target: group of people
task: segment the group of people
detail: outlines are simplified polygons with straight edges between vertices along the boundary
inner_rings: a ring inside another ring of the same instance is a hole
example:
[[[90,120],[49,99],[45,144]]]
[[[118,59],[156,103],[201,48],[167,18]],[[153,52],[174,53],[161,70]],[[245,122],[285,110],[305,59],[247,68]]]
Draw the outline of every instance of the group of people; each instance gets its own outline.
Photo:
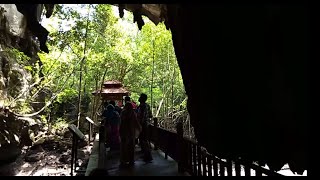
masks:
[[[107,135],[107,144],[110,148],[110,150],[120,150],[120,167],[125,167],[134,165],[134,158],[135,146],[137,143],[140,145],[143,155],[142,157],[145,162],[148,163],[152,161],[151,148],[150,143],[148,140],[148,125],[152,116],[150,106],[146,102],[147,98],[146,94],[142,93],[139,98],[139,103],[138,107],[134,102],[132,102],[130,97],[126,96],[124,100],[125,102],[123,108],[116,105],[115,101],[110,101],[104,105],[105,107],[102,113],[102,123],[105,126]]]

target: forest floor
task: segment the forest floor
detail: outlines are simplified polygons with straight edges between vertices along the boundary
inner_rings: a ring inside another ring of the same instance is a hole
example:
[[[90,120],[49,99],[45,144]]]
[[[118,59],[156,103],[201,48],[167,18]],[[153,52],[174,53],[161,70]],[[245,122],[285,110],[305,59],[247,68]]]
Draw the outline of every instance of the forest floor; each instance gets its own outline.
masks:
[[[70,176],[71,168],[71,141],[62,143],[60,142],[52,142],[44,144],[29,148],[30,147],[23,147],[21,155],[14,162],[4,165],[0,166],[0,175],[9,176]],[[78,165],[80,169],[85,170],[88,163],[89,157],[91,151],[92,145],[85,145],[78,149]],[[73,174],[80,176],[85,174],[77,174]],[[60,146],[63,144],[65,146]]]

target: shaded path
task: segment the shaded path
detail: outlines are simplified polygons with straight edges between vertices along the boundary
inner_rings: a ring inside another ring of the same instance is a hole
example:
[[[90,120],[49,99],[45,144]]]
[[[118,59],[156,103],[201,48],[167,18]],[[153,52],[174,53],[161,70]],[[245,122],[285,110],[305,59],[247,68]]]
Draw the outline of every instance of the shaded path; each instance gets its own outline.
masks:
[[[109,154],[107,158],[107,169],[109,169],[109,174],[112,176],[181,176],[184,174],[178,173],[178,168],[177,164],[174,160],[169,157],[166,160],[164,157],[164,153],[159,150],[155,151],[154,149],[152,152],[153,159],[152,163],[147,163],[147,164],[140,158],[142,154],[140,152],[139,154],[140,148],[136,147],[135,158],[135,163],[134,167],[126,168],[119,168],[119,160],[120,156],[119,152],[114,152]]]
[[[153,159],[152,163],[146,163],[140,158],[142,154],[140,152],[139,154],[140,148],[136,146],[135,151],[135,164],[133,167],[123,168],[119,168],[119,163],[120,155],[119,151],[108,151],[107,153],[106,168],[111,176],[182,176],[185,174],[178,173],[178,167],[177,162],[170,158],[166,159],[164,157],[164,153],[159,150],[153,150],[152,153]],[[93,150],[90,158],[91,164],[90,161],[87,170],[86,175],[88,175],[91,170],[97,167],[97,162],[98,151]],[[94,143],[94,149],[97,149],[98,143]]]

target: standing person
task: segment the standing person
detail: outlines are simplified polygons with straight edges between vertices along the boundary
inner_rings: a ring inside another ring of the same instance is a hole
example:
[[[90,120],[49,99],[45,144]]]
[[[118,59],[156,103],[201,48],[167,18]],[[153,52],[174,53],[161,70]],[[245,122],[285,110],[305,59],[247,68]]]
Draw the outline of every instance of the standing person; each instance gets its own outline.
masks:
[[[109,131],[108,135],[109,136],[105,138],[108,139],[108,140],[110,144],[110,150],[118,150],[120,147],[120,137],[119,133],[120,119],[120,115],[115,110],[114,106],[111,104],[110,103],[107,107],[107,110],[101,115],[105,118],[104,122],[106,129],[106,131]]]
[[[133,108],[136,112],[137,106],[135,101],[132,101]]]
[[[105,116],[107,112],[107,106],[110,104],[106,101],[102,103],[98,109],[98,111],[96,112],[99,118],[101,118],[101,125],[104,125],[105,129],[105,137],[106,137],[110,137],[109,132],[110,134],[110,127],[106,124],[105,120],[106,122],[106,118]],[[105,143],[106,147],[110,147],[110,140],[107,138],[105,139]]]
[[[106,101],[104,101],[99,107],[97,112],[96,112],[99,117],[101,117],[104,112],[105,110],[106,112],[106,109],[109,103]]]
[[[130,96],[125,96],[124,101],[125,105],[127,102],[131,102],[131,100]]]
[[[132,105],[135,112],[137,108],[137,107],[135,102],[131,100],[131,97],[129,96],[125,96],[124,101],[125,103],[130,102]]]
[[[120,129],[121,145],[120,150],[121,148],[120,155],[120,167],[126,166],[128,164],[130,166],[134,165],[134,159],[135,143],[136,131],[140,132],[141,131],[141,127],[140,123],[139,123],[135,112],[131,103],[127,102],[125,105],[120,117],[121,117]]]
[[[109,103],[113,105],[115,109],[115,112],[116,110],[119,114],[120,115],[122,110],[117,104],[116,106],[116,102],[114,100],[110,100]]]
[[[139,121],[142,127],[142,130],[140,134],[139,139],[141,147],[143,154],[143,160],[147,163],[152,161],[153,159],[151,153],[151,148],[148,135],[148,125],[150,122],[150,118],[152,118],[151,108],[150,108],[149,104],[146,103],[147,97],[147,95],[143,93],[142,93],[139,98],[139,101],[140,103],[137,109],[138,114],[137,115]]]

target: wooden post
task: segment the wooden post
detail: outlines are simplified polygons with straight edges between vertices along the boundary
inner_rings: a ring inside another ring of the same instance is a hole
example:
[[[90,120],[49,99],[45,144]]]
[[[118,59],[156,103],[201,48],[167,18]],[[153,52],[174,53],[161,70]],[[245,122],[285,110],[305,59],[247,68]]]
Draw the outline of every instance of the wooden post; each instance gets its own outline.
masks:
[[[74,157],[74,166],[75,172],[77,172],[78,162],[77,164],[78,158],[78,140],[79,140],[76,136],[75,140],[74,144],[75,142],[74,152],[75,150]]]
[[[202,171],[203,176],[207,176],[207,171],[208,173],[207,166],[207,154],[204,152],[202,152],[202,159],[203,173]]]
[[[245,176],[251,176],[251,168],[249,166],[245,165],[244,170],[245,168]]]
[[[165,159],[168,159],[169,143],[169,139],[168,134],[165,136],[168,136],[164,139],[166,139],[165,152]]]
[[[195,175],[196,177],[197,173],[197,153],[196,144],[192,144],[192,153],[193,167],[193,175]]]
[[[217,158],[213,157],[213,168],[214,176],[218,176],[218,165],[216,164],[218,164],[216,159]]]
[[[259,169],[254,170],[256,171],[256,176],[262,176],[262,171]],[[257,164],[260,168],[261,166],[259,164],[259,162],[257,162]]]
[[[176,128],[177,134],[177,143],[178,165],[178,171],[180,172],[184,172],[185,162],[184,164],[185,156],[185,151],[183,147],[184,147],[183,144],[184,146],[183,139],[183,125],[181,121],[180,120],[177,124]]]
[[[89,140],[88,144],[89,146],[91,142],[92,132],[92,127],[90,122],[88,122],[89,124],[89,133],[88,142]]]
[[[71,171],[70,175],[73,176],[73,172],[75,168],[76,171],[76,166],[75,162],[77,159],[77,154],[78,140],[80,140],[78,139],[85,140],[85,136],[84,135],[74,124],[70,124],[68,127],[68,128],[72,133],[72,141],[71,164]]]
[[[154,132],[153,136],[154,134],[154,150],[158,150],[158,138],[159,140],[158,133],[158,119],[156,118],[152,119],[154,120],[154,129],[153,134]]]
[[[198,176],[202,176],[202,167],[201,169],[202,164],[202,160],[200,159],[202,159],[202,155],[201,148],[198,144],[197,147],[197,174]]]
[[[85,118],[89,124],[89,135],[88,140],[89,138],[88,142],[89,141],[88,145],[90,145],[91,140],[95,139],[94,138],[93,136],[94,132],[93,134],[94,127],[98,127],[98,125],[93,122],[95,121],[92,121],[92,119],[88,117]],[[92,126],[93,125],[95,126]]]
[[[232,161],[228,159],[227,160],[227,176],[232,176]]]
[[[74,161],[75,149],[75,142],[76,136],[73,132],[72,135],[73,136],[72,139],[72,143],[71,158],[71,171],[70,175],[73,176],[74,165]]]
[[[207,156],[207,160],[208,170],[208,176],[212,176],[213,175],[212,172],[212,167],[213,169],[212,164],[212,159],[211,155],[209,156]]]
[[[224,163],[220,161],[219,166],[220,166],[219,170],[220,176],[225,176],[225,168],[223,167],[225,167]]]
[[[192,145],[190,141],[188,141],[187,144],[187,150],[186,148],[187,152],[187,170],[191,172],[192,172],[193,167],[192,166]]]
[[[241,176],[241,167],[238,161],[236,161],[235,164],[235,168],[236,176]]]

